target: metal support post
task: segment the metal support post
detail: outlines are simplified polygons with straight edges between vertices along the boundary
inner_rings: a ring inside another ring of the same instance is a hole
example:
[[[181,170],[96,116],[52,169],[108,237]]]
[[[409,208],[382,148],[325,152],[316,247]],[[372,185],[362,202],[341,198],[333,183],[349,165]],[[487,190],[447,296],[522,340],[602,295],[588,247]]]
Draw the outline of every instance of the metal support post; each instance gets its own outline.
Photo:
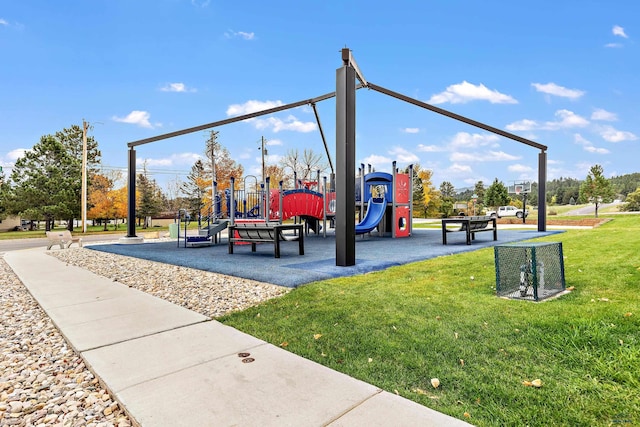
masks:
[[[131,147],[128,152],[128,199],[127,222],[127,237],[137,237],[135,228],[136,208],[136,152],[134,147]]]
[[[538,172],[538,231],[542,232],[546,231],[546,191],[547,169],[547,152],[543,150],[539,153]]]
[[[355,144],[355,97],[356,93],[355,84],[356,71],[345,61],[344,66],[336,70],[336,167],[337,171],[336,186],[336,266],[350,266],[355,265]]]

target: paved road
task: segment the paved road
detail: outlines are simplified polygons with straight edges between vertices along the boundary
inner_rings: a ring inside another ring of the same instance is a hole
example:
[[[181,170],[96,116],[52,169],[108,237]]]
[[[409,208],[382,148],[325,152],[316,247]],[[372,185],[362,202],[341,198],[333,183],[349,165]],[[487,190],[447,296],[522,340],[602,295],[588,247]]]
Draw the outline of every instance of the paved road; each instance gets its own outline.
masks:
[[[10,251],[40,247],[46,247],[48,244],[46,238],[25,238],[23,239],[0,240],[0,252],[6,252]],[[102,234],[82,236],[83,242],[95,242],[115,240],[126,235],[123,233],[119,234]],[[74,234],[80,236],[80,233]]]
[[[587,206],[567,212],[565,215],[595,215],[595,205],[592,204]],[[606,204],[600,204],[598,209],[600,213],[603,209],[621,204],[623,202],[618,201]]]

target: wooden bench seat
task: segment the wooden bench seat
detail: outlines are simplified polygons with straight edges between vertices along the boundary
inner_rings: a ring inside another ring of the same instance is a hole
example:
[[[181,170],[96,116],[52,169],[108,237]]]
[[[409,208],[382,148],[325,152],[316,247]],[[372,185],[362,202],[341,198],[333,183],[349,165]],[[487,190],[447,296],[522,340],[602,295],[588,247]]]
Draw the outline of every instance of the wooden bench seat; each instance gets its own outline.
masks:
[[[274,243],[274,248],[275,258],[280,258],[280,242],[285,241],[298,241],[299,245],[299,254],[304,256],[304,247],[303,224],[285,224],[261,222],[254,222],[250,223],[240,223],[229,226],[229,254],[233,254],[234,250],[234,244],[240,242],[251,243],[252,252],[256,252],[256,243]],[[294,234],[285,234],[284,231],[294,231]]]
[[[475,240],[475,233],[486,231],[493,231],[493,240],[497,242],[497,222],[495,217],[483,216],[471,216],[467,217],[447,218],[442,220],[442,232],[443,244],[447,245],[447,233],[454,232],[466,232],[466,244],[470,245],[472,240]],[[451,224],[458,224],[461,226],[454,228],[448,228],[446,227]],[[487,227],[491,223],[492,227]]]
[[[73,243],[77,243],[79,247],[82,247],[82,238],[77,237],[73,237],[68,229],[63,231],[46,231],[46,235],[48,240],[47,250],[49,250],[55,245],[59,245],[61,249],[65,249],[70,247]]]

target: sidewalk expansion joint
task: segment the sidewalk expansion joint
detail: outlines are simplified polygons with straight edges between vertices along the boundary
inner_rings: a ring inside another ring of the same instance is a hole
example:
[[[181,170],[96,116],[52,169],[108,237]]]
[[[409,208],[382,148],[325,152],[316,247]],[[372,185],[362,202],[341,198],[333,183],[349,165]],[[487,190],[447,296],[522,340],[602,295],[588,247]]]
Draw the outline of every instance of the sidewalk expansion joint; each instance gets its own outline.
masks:
[[[130,338],[112,342],[107,344],[102,345],[81,350],[78,350],[79,353],[83,353],[99,349],[106,348],[116,345],[156,335],[196,325],[203,323],[214,321],[214,319],[208,318],[203,320],[182,325],[175,327],[137,336]],[[62,331],[59,327],[58,329],[62,334]]]
[[[374,397],[380,394],[385,390],[378,388],[377,388],[376,392],[359,402],[353,405],[336,416],[328,421],[327,423],[323,424],[323,427],[331,424],[335,422],[347,414],[363,404]]]

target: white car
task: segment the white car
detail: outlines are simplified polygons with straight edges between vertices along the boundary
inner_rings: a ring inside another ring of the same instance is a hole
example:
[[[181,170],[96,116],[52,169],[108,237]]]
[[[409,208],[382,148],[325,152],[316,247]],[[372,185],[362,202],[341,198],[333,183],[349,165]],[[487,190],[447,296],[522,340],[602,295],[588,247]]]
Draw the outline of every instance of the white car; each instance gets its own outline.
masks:
[[[513,206],[500,206],[497,211],[487,211],[486,214],[488,216],[497,216],[498,218],[507,217],[516,217],[522,219],[524,215],[524,217],[528,216],[528,210],[523,211],[522,209],[517,208]]]

